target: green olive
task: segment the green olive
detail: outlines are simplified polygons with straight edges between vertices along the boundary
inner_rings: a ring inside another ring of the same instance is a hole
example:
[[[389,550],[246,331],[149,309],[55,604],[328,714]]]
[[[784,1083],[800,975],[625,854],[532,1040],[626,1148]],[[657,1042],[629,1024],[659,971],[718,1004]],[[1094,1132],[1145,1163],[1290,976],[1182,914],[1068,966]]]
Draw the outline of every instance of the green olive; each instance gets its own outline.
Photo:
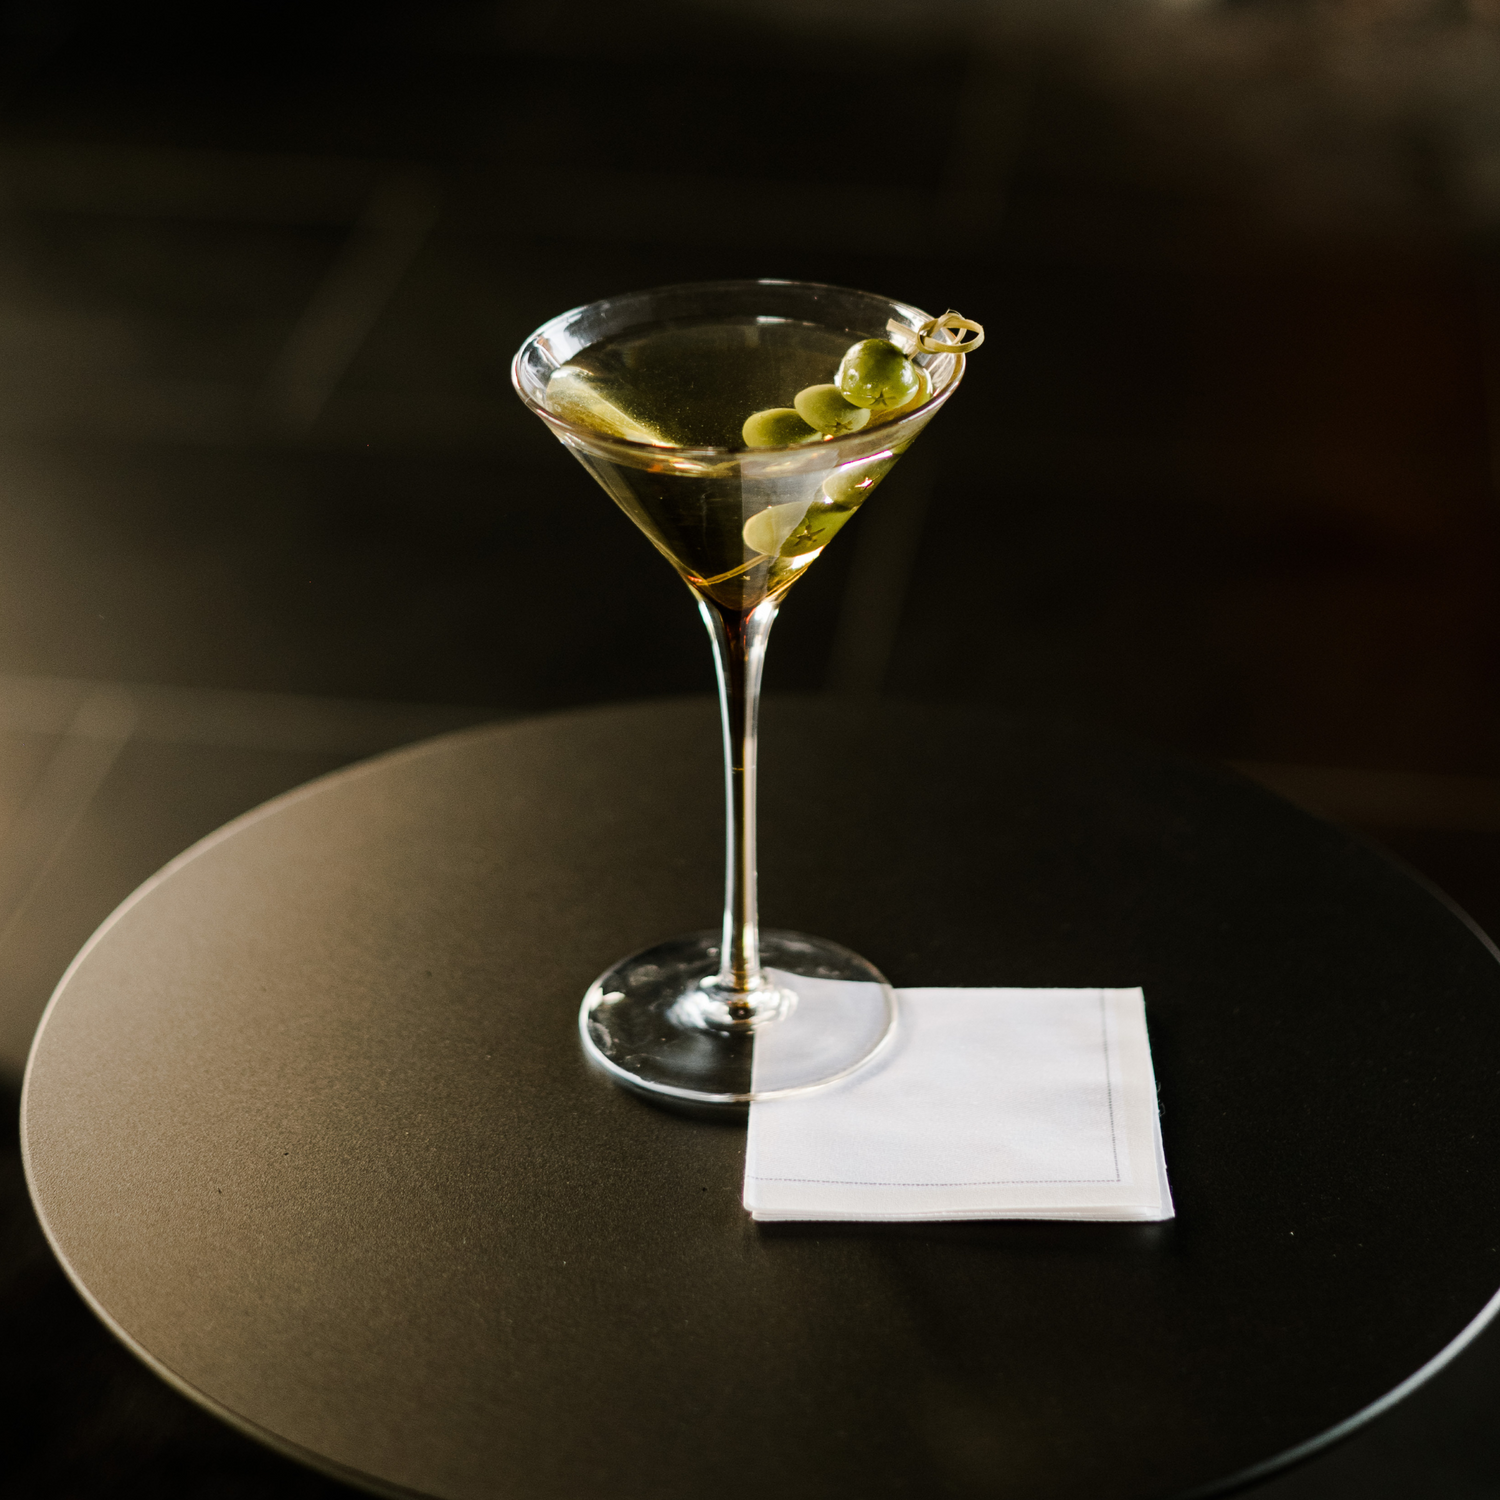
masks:
[[[911,412],[928,399],[932,391],[932,380],[924,368],[913,363],[913,368],[917,376],[917,389],[904,405],[888,408],[882,412],[872,412],[872,419],[876,421],[888,421]]]
[[[752,448],[788,446],[818,438],[820,434],[817,429],[802,418],[794,408],[774,408],[753,413],[743,424],[742,435],[745,445]]]
[[[808,508],[806,501],[771,505],[752,516],[744,523],[742,534],[745,545],[757,553],[772,556],[778,555],[787,539],[799,526]]]
[[[859,430],[869,422],[871,415],[869,411],[846,400],[835,384],[812,385],[798,393],[794,400],[795,409],[804,420],[823,434],[836,435]]]
[[[821,550],[854,513],[854,508],[820,502],[815,502],[809,509],[799,525],[788,537],[781,549],[781,556],[790,558]]]
[[[888,452],[841,466],[826,476],[823,482],[823,492],[832,504],[848,507],[857,506],[892,468],[897,458]]]
[[[820,497],[812,502],[796,502],[773,505],[751,517],[744,525],[743,536],[746,545],[752,550],[763,555],[791,558],[820,550],[853,513],[853,507],[838,505]]]
[[[843,356],[836,378],[837,386],[844,397],[854,405],[879,412],[906,405],[918,389],[919,381],[915,366],[895,344],[883,339],[867,339],[853,345]]]

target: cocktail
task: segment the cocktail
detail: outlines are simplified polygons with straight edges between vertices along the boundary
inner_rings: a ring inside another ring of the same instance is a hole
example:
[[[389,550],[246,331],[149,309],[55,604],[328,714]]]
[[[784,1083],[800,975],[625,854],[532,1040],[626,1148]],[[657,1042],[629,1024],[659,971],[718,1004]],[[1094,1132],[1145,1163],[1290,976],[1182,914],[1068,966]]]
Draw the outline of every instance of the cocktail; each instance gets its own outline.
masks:
[[[953,313],[935,319],[912,307],[868,294],[815,284],[760,281],[690,284],[606,299],[553,318],[526,341],[513,362],[515,389],[686,580],[712,640],[720,692],[727,800],[723,927],[665,940],[615,964],[589,988],[579,1015],[583,1044],[593,1060],[622,1082],[649,1092],[700,1103],[731,1104],[803,1091],[842,1077],[873,1057],[895,1025],[894,995],[875,966],[831,940],[758,927],[756,884],[756,767],[759,688],[767,638],[781,600],[955,390],[982,330]]]

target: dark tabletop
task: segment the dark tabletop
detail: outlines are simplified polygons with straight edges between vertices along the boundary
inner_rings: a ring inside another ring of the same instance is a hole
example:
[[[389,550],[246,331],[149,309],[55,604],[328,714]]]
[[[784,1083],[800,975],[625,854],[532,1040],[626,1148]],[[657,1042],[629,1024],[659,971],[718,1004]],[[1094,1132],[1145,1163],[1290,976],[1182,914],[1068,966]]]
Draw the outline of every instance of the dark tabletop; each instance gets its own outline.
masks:
[[[1500,1283],[1500,966],[1461,917],[1383,857],[1244,782],[1128,747],[962,711],[771,704],[763,740],[763,917],[846,942],[901,984],[1144,985],[1178,1220],[1170,1224],[753,1225],[739,1206],[743,1126],[687,1119],[620,1092],[587,1071],[576,1045],[576,1004],[593,975],[629,949],[714,922],[721,857],[717,725],[707,703],[587,712],[440,739],[318,782],[198,849],[115,918],[67,979],[37,1042],[23,1113],[33,1192],[56,1249],[95,1307],[159,1370],[229,1419],[349,1480],[446,1497],[996,1497],[1147,1497],[1211,1488],[1317,1440],[1379,1401],[1462,1336]]]

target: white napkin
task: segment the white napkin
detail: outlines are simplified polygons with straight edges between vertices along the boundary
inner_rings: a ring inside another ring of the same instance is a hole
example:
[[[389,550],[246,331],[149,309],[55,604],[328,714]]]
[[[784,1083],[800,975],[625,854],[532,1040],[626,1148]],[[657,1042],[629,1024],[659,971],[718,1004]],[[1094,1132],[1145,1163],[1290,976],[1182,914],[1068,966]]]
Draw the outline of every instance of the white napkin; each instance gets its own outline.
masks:
[[[916,988],[898,991],[897,1033],[872,1063],[840,1082],[812,1093],[756,1103],[750,1109],[743,1202],[757,1220],[1081,1219],[1154,1221],[1172,1218],[1141,989]],[[768,1076],[777,1072],[778,1026],[756,1036],[755,1073]],[[783,1042],[796,1043],[789,1025]]]

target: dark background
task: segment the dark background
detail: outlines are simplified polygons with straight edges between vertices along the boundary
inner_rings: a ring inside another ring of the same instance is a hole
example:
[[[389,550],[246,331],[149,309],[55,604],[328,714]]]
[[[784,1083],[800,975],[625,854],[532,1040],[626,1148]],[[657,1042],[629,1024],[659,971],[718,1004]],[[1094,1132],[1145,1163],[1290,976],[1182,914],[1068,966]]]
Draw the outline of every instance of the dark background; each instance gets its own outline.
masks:
[[[768,690],[960,700],[1042,714],[1237,763],[1304,804],[1367,831],[1500,930],[1500,606],[1496,605],[1500,386],[1500,10],[1489,0],[1215,4],[708,0],[637,4],[100,4],[13,0],[0,7],[0,1048],[12,1106],[30,1027],[72,951],[131,887],[179,849],[247,806],[359,755],[480,718],[711,688],[708,651],[686,596],[660,560],[509,392],[508,359],[530,329],[565,306],[673,280],[769,275],[845,283],[983,320],[989,335],[959,395],[861,519],[788,600],[768,665]],[[0,1493],[7,1497],[331,1495],[339,1490],[202,1417],[117,1348],[62,1281],[31,1218],[11,1143],[0,1224]],[[1485,1338],[1417,1396],[1347,1446],[1264,1488],[1266,1496],[1500,1496],[1500,1337]]]

